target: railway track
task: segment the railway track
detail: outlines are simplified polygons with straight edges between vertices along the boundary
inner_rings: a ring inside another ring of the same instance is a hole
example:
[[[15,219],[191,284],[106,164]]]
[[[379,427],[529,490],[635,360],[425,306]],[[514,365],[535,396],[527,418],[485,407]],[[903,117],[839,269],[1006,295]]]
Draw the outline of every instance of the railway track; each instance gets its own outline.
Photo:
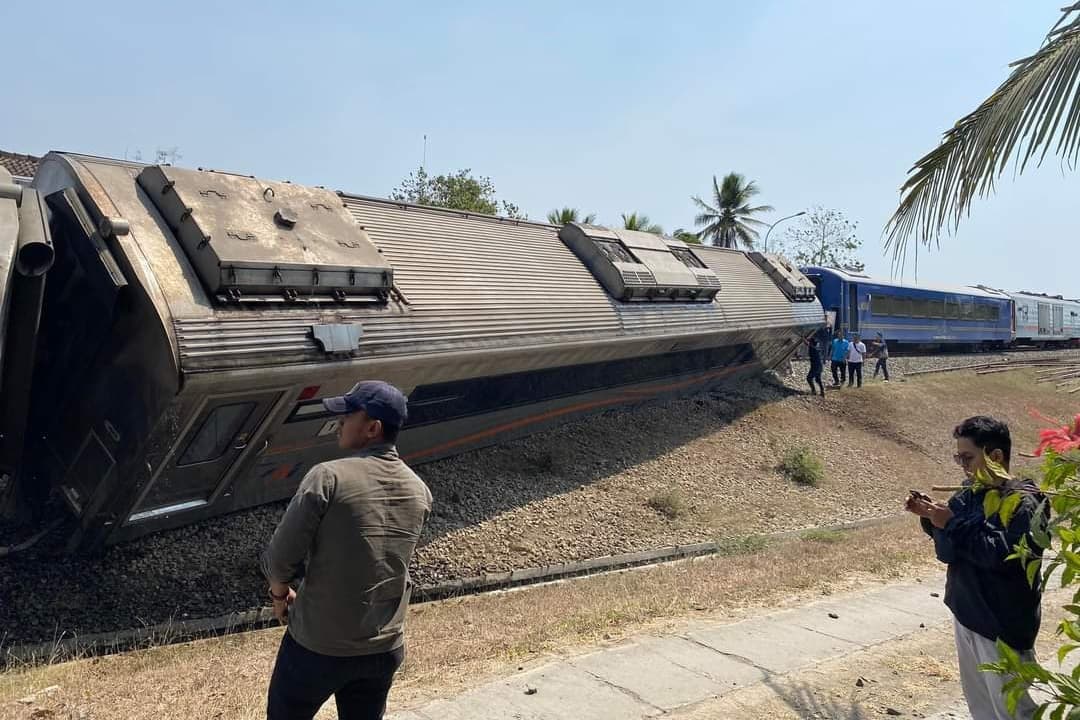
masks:
[[[253,610],[238,611],[196,620],[173,620],[113,631],[77,636],[62,635],[51,641],[0,647],[0,669],[29,665],[46,664],[129,651],[269,628],[279,624],[269,607],[263,606]],[[526,568],[441,582],[418,587],[413,594],[413,604],[512,590],[524,587],[588,577],[607,573],[638,569],[691,559],[718,555],[728,551],[723,538],[716,541],[668,546],[648,550],[600,557],[582,561]],[[773,542],[796,538],[812,531],[848,531],[882,524],[902,515],[891,514],[846,522],[773,532],[758,536]]]

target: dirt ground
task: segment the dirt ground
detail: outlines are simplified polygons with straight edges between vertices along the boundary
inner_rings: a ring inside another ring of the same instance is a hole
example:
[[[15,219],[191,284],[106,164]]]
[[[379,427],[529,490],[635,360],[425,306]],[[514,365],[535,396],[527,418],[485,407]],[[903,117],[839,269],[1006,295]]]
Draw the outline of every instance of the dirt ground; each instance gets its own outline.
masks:
[[[950,459],[955,451],[951,431],[963,417],[988,413],[1009,421],[1017,450],[1034,450],[1042,422],[1030,416],[1032,408],[1052,417],[1072,417],[1079,400],[1034,382],[1034,370],[980,376],[968,371],[920,376],[890,383],[869,382],[862,388],[828,392],[825,399],[785,390],[746,388],[745,393],[707,395],[606,414],[589,421],[482,453],[485,469],[495,479],[490,491],[520,498],[500,512],[467,520],[466,506],[486,503],[458,496],[456,489],[474,471],[477,458],[469,455],[421,470],[441,508],[434,539],[419,550],[420,564],[446,576],[470,575],[684,543],[815,526],[896,513],[910,488],[926,489],[935,484],[959,484],[963,476]],[[794,485],[776,470],[784,453],[796,447],[808,447],[824,464],[825,480],[816,488]],[[672,493],[681,500],[681,510],[674,518],[656,510],[649,501]],[[682,442],[672,445],[670,435],[680,435]]]

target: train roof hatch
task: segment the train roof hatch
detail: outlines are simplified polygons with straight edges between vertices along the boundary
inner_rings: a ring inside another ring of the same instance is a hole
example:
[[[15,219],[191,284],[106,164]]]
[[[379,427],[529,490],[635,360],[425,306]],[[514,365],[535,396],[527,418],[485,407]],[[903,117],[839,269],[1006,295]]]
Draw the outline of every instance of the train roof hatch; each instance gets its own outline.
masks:
[[[680,301],[711,301],[721,289],[720,279],[693,252],[686,244],[678,240],[649,233],[573,223],[562,226],[559,236],[589,268],[611,295],[623,301],[657,300]]]
[[[156,165],[143,168],[137,179],[177,237],[210,294],[220,302],[377,302],[385,299],[393,284],[393,270],[360,226],[350,217],[338,195],[324,189],[258,179],[223,172],[199,171]]]

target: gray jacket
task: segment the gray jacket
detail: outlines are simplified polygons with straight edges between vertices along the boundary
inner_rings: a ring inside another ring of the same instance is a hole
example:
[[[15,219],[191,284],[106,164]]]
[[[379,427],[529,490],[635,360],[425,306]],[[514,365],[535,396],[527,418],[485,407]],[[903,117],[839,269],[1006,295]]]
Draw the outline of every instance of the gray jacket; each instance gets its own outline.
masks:
[[[298,643],[311,651],[332,656],[354,656],[386,652],[402,645],[405,615],[411,594],[408,566],[432,504],[431,492],[419,477],[400,459],[394,445],[381,445],[363,450],[355,456],[318,464],[306,474],[273,536],[263,562],[269,580],[286,583],[296,580],[306,559],[306,569],[289,614],[289,632]]]

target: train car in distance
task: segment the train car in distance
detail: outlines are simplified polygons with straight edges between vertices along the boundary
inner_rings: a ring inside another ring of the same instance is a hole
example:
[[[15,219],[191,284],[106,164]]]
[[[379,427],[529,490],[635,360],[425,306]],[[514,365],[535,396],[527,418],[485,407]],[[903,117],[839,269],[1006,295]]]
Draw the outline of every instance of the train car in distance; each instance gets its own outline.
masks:
[[[781,258],[685,244],[665,236],[576,224],[559,227],[357,196],[234,174],[50,152],[29,189],[0,178],[0,508],[25,517],[62,503],[73,518],[70,548],[94,547],[289,497],[312,464],[338,456],[335,418],[325,414],[320,398],[343,394],[361,379],[385,379],[409,396],[410,415],[397,446],[412,465],[499,442],[597,410],[706,389],[778,366],[825,320],[809,281]]]
[[[811,266],[799,268],[815,285],[818,297],[834,330],[838,327],[847,333],[860,333],[864,339],[873,339],[879,331],[890,343],[914,349],[959,348],[982,349],[1005,348],[1013,341],[1013,300],[1004,292],[979,287],[931,287],[874,279],[864,274],[839,269]]]
[[[1007,293],[1012,300],[1014,308],[1015,344],[1048,348],[1059,347],[1080,347],[1080,301],[1065,299],[1061,296],[1053,296],[1037,293],[1023,292]]]

